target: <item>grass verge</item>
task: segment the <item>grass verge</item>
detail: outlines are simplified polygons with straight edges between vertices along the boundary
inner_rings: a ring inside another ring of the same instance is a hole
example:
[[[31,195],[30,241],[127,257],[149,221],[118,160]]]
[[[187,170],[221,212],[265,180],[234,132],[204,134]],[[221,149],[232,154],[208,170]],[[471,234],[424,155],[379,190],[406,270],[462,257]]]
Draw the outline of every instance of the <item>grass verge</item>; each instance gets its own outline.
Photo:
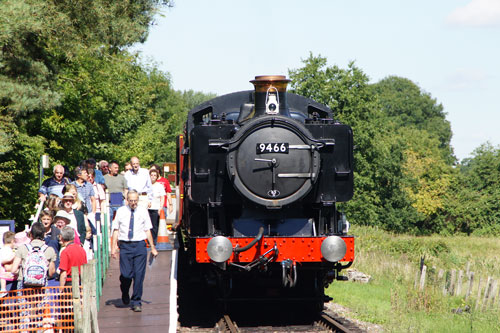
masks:
[[[418,269],[421,257],[425,256],[425,263],[434,276],[437,270],[465,270],[468,262],[469,269],[475,272],[476,280],[480,277],[484,279],[488,276],[500,279],[500,240],[494,238],[437,236],[421,237],[414,237],[406,235],[395,235],[375,228],[359,227],[352,230],[352,234],[356,235],[356,260],[352,267],[373,277],[369,283],[345,282],[336,281],[329,286],[326,291],[336,302],[351,309],[353,318],[382,325],[387,332],[500,332],[500,317],[498,291],[495,304],[476,309],[476,290],[466,303],[463,296],[442,296],[442,285],[430,278],[424,290],[420,291],[414,287],[415,273]]]

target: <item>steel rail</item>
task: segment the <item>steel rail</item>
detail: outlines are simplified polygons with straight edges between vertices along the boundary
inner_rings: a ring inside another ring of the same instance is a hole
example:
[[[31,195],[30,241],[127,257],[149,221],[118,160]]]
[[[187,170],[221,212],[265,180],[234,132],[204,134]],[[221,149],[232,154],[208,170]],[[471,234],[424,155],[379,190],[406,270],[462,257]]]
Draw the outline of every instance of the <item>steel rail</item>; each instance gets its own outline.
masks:
[[[350,333],[354,332],[350,330],[344,326],[339,322],[326,313],[322,311],[320,319],[320,323],[324,325],[331,329],[334,332]]]
[[[219,321],[217,324],[217,328],[216,331],[218,332],[222,332],[239,333],[240,331],[237,326],[226,313]]]

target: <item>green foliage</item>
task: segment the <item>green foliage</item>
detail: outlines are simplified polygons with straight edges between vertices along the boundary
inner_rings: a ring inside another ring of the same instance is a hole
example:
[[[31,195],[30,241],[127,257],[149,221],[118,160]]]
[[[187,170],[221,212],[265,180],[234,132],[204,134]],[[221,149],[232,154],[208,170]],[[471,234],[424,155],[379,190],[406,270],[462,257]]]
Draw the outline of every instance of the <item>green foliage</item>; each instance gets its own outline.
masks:
[[[2,149],[0,152],[0,199],[0,207],[1,217],[26,222],[27,218],[32,213],[32,209],[37,198],[35,194],[38,187],[38,165],[40,157],[43,153],[43,145],[44,139],[41,137],[33,137],[19,131],[16,125],[12,123],[4,124],[5,118],[0,119],[0,133],[2,133]]]
[[[50,35],[53,26],[56,37],[65,29],[52,20],[53,16],[48,15],[47,7],[43,2],[31,1],[13,1],[4,1],[0,3],[0,109],[2,115],[21,116],[41,108],[51,107],[59,103],[58,94],[51,89],[51,80],[53,76],[53,56],[46,51],[46,42]]]
[[[216,95],[212,93],[204,94],[206,93],[196,92],[192,90],[182,91],[182,99],[185,101],[187,109],[190,110],[195,107],[210,99],[212,99],[216,97]]]
[[[15,218],[21,226],[30,214],[36,197],[39,155],[49,154],[53,163],[62,163],[71,167],[90,156],[124,162],[136,154],[144,165],[174,161],[175,136],[182,131],[187,110],[215,96],[191,91],[177,92],[172,89],[169,75],[140,62],[137,55],[127,51],[126,47],[145,40],[150,25],[160,6],[171,5],[170,1],[160,0],[90,1],[5,0],[0,3],[0,218]],[[488,145],[481,146],[472,157],[454,169],[455,160],[450,146],[451,130],[442,105],[411,81],[404,78],[390,77],[370,85],[368,76],[351,61],[345,69],[327,65],[326,58],[310,54],[302,68],[290,70],[291,91],[311,98],[330,107],[337,119],[353,127],[355,146],[355,198],[342,204],[352,224],[380,226],[388,230],[418,234],[438,233],[499,234],[500,171],[500,151]]]
[[[387,229],[400,232],[427,233],[441,231],[443,227],[443,219],[439,216],[444,206],[443,198],[453,179],[449,141],[451,133],[449,124],[444,118],[443,108],[428,94],[423,92],[409,80],[392,77],[373,85],[368,84],[369,78],[351,62],[346,70],[335,66],[327,66],[327,59],[320,56],[316,57],[311,54],[307,59],[303,60],[304,67],[290,71],[291,91],[311,98],[330,107],[334,112],[336,118],[352,127],[354,135],[355,153],[355,194],[354,199],[342,205],[352,223],[364,225],[380,225]]]
[[[59,1],[7,0],[0,2],[0,218],[15,218],[18,225],[23,225],[33,212],[38,184],[38,166],[40,155],[48,153],[53,163],[62,163],[72,168],[81,160],[90,156],[123,160],[130,158],[131,150],[122,146],[132,147],[137,144],[141,149],[158,151],[151,159],[159,162],[172,157],[173,137],[181,128],[179,121],[186,110],[182,95],[172,90],[168,75],[139,63],[136,55],[132,55],[123,48],[144,41],[153,18],[160,5],[169,5],[169,1],[149,0],[105,1]],[[134,140],[138,132],[140,137]]]
[[[417,129],[424,130],[439,140],[439,148],[443,149],[447,154],[447,161],[452,161],[450,146],[450,141],[452,133],[450,124],[445,118],[446,114],[444,111],[442,104],[438,104],[436,100],[432,98],[430,94],[422,91],[417,85],[408,79],[394,76],[390,76],[373,85],[371,85],[385,114],[399,127],[412,127]]]
[[[93,56],[97,52],[112,53],[119,52],[121,47],[145,40],[149,25],[159,5],[169,1],[148,0],[108,1],[104,0],[86,1],[58,1],[8,0],[0,2],[0,47],[2,51],[0,55],[0,109],[15,115],[20,115],[42,109],[47,109],[59,105],[61,96],[54,87],[59,71],[75,58],[82,54]]]
[[[473,157],[463,161],[459,168],[458,176],[454,181],[450,190],[446,196],[446,206],[443,213],[450,233],[457,232],[463,232],[469,234],[474,233],[479,235],[484,234],[500,235],[500,147],[493,147],[491,144],[487,143],[482,145],[473,152]]]
[[[446,228],[444,221],[441,216],[446,204],[445,196],[450,191],[452,183],[456,177],[456,173],[450,164],[447,163],[447,156],[443,156],[443,150],[439,148],[439,144],[438,140],[435,136],[424,130],[415,129],[411,127],[407,128],[404,127],[399,129],[406,141],[403,161],[402,166],[403,173],[402,188],[419,217],[418,221],[415,221],[415,233],[426,234],[435,232],[439,232]]]
[[[62,0],[54,3],[52,10],[65,19],[71,22],[71,34],[78,37],[77,42],[87,47],[105,46],[116,51],[123,46],[129,46],[136,42],[144,42],[148,34],[149,26],[160,5],[171,5],[169,0],[126,0],[120,1],[98,0],[89,1],[79,0]]]
[[[378,146],[377,141],[379,134],[378,130],[382,114],[377,108],[374,97],[369,88],[368,77],[351,62],[346,70],[336,66],[328,67],[326,58],[320,56],[315,57],[311,54],[307,59],[303,60],[304,67],[299,69],[289,71],[289,76],[291,80],[290,88],[291,92],[311,98],[330,107],[340,121],[350,125],[353,129],[354,135],[354,143],[357,148],[355,152],[355,170],[356,194],[354,198],[345,205],[351,219],[357,223],[369,225],[380,219],[380,198],[376,193],[378,185],[375,178],[377,171],[371,165],[384,151]]]
[[[62,72],[56,85],[64,96],[62,105],[53,109],[45,110],[39,118],[33,120],[30,130],[33,134],[38,132],[52,143],[47,152],[56,159],[74,165],[87,156],[93,156],[99,158],[107,158],[116,152],[116,146],[122,145],[124,137],[136,132],[142,125],[158,115],[166,105],[164,101],[173,93],[166,74],[141,67],[135,56],[124,53],[111,55],[78,57]],[[164,121],[170,121],[167,114]]]

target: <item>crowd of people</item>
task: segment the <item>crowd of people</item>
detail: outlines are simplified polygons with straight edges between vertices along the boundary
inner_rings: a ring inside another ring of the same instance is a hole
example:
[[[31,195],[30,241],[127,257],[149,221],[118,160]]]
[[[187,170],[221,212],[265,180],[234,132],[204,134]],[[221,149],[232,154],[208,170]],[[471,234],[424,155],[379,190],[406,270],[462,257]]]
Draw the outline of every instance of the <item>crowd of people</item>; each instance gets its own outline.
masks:
[[[5,296],[7,290],[22,289],[27,287],[71,285],[71,268],[75,266],[79,267],[92,258],[93,250],[92,241],[105,211],[107,201],[113,236],[127,246],[138,238],[142,241],[147,238],[151,245],[152,252],[157,255],[155,248],[158,236],[159,219],[162,212],[166,215],[173,210],[172,202],[169,194],[171,190],[168,180],[162,177],[161,167],[153,163],[149,169],[141,168],[138,157],[132,157],[129,163],[125,164],[121,173],[119,163],[115,161],[108,162],[104,160],[98,163],[92,158],[83,161],[70,173],[61,165],[54,165],[53,176],[43,182],[38,192],[39,199],[43,209],[40,214],[38,221],[34,221],[29,230],[17,233],[9,232],[3,233],[3,246],[0,250],[0,297]],[[143,230],[137,230],[135,236],[121,234],[121,228],[134,229],[134,215],[136,222]],[[131,275],[123,276],[127,290],[122,287],[122,299],[127,301]],[[32,270],[35,265],[37,269],[45,271],[45,277],[41,277],[41,281],[37,281]],[[132,299],[140,306],[140,298],[142,283],[140,293],[135,291]],[[116,242],[112,244],[115,253],[123,247]],[[127,224],[125,227],[119,217],[125,214]],[[39,259],[38,266],[32,263],[37,254]],[[150,234],[142,235],[141,231],[150,230]],[[122,265],[122,256],[120,252],[120,268]]]

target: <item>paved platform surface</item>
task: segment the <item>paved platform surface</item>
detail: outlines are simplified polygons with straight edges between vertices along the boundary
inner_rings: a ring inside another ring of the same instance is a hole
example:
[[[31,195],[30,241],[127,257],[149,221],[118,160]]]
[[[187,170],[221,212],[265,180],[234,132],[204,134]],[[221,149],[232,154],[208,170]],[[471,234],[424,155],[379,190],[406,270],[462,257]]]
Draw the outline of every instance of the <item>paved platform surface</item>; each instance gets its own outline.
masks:
[[[119,283],[119,260],[111,259],[109,268],[103,289],[103,293],[100,300],[100,309],[98,315],[99,329],[101,333],[111,333],[146,332],[150,333],[157,332],[168,332],[169,326],[169,312],[170,278],[172,251],[160,251],[157,258],[151,267],[147,267],[143,293],[142,312],[138,313],[133,312],[130,307],[122,305]],[[132,287],[130,293],[132,293]]]

